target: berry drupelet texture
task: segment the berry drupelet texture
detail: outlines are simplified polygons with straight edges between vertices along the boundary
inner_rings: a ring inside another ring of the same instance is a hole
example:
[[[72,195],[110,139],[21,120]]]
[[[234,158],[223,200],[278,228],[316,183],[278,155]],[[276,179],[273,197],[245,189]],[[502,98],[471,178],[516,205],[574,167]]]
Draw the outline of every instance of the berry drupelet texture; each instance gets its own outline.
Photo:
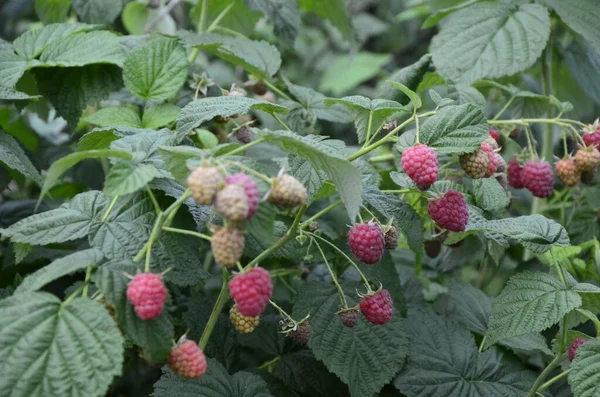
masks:
[[[368,223],[356,224],[349,231],[347,239],[349,247],[355,256],[362,262],[366,264],[374,264],[380,261],[385,248],[385,237],[379,225],[373,222],[366,222]]]
[[[401,159],[402,168],[412,181],[416,184],[419,189],[424,190],[428,189],[438,178],[438,160],[435,151],[431,148],[424,144],[419,144],[405,150],[402,154]]]
[[[428,203],[428,211],[431,217],[438,227],[455,232],[461,232],[465,230],[469,217],[469,213],[465,198],[462,194],[454,190],[448,190],[444,195]]]
[[[254,317],[258,316],[265,310],[272,293],[272,284],[269,272],[260,267],[256,267],[235,276],[229,283],[230,294],[236,303],[238,311],[243,315],[249,317]]]
[[[128,284],[126,294],[129,301],[133,306],[138,317],[143,320],[148,320],[156,318],[162,313],[167,296],[167,290],[160,275],[151,273],[141,273],[133,277]]]
[[[383,290],[378,291],[371,295],[365,295],[361,300],[359,305],[361,312],[366,319],[370,322],[377,325],[382,325],[388,322],[392,317],[394,308],[392,298],[387,290],[383,289]]]

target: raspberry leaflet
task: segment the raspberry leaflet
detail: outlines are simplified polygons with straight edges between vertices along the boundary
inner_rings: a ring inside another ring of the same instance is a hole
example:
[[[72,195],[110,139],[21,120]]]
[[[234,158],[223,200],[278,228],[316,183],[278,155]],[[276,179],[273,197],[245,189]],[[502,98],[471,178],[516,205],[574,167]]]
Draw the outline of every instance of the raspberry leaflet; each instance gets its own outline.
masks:
[[[407,149],[402,153],[401,160],[402,168],[412,181],[416,184],[419,189],[424,190],[428,189],[438,178],[438,160],[435,151],[431,148],[424,144],[418,144]]]

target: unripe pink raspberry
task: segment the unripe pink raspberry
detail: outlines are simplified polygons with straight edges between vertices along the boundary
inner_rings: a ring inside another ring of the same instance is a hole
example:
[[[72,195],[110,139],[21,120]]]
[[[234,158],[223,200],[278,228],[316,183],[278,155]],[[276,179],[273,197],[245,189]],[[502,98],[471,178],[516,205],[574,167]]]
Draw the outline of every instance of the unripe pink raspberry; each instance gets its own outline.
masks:
[[[218,168],[201,166],[193,169],[188,176],[187,183],[191,191],[193,197],[200,205],[208,205],[212,204],[220,186],[222,180]]]
[[[519,163],[515,157],[509,161],[508,166],[508,178],[510,186],[516,189],[520,189],[524,188],[524,185],[521,176],[523,168]]]
[[[553,177],[552,168],[550,164],[544,161],[528,161],[523,168],[521,175],[521,179],[525,188],[527,188],[534,196],[542,198],[548,197],[552,194],[553,188]]]
[[[238,173],[226,177],[225,180],[226,184],[239,185],[243,187],[246,193],[248,204],[248,213],[247,220],[253,217],[257,210],[260,202],[259,191],[257,183],[249,176],[242,173]]]
[[[573,361],[576,355],[577,350],[580,346],[586,342],[586,339],[582,338],[576,338],[571,345],[568,350],[568,355],[569,361]]]
[[[563,158],[565,159],[558,160],[555,164],[555,170],[558,177],[565,186],[570,187],[577,185],[579,183],[581,176],[581,171],[577,167],[573,159],[569,158]]]
[[[578,150],[575,154],[574,159],[575,164],[581,172],[587,171],[595,169],[600,161],[600,151],[591,145],[590,147],[582,148]]]
[[[489,129],[489,133],[492,138],[497,142],[499,141],[500,137],[500,135],[498,131],[490,127]]]
[[[128,284],[126,294],[129,301],[133,306],[138,317],[143,320],[148,320],[156,318],[162,313],[167,296],[167,290],[162,280],[160,275],[149,273],[141,273],[133,277]]]
[[[350,230],[347,237],[349,247],[356,257],[362,262],[366,264],[374,264],[380,261],[385,248],[385,237],[379,225],[373,222],[367,222],[362,224],[356,223]]]
[[[377,325],[382,325],[388,322],[392,317],[394,308],[392,298],[387,290],[383,289],[383,290],[378,291],[371,295],[365,295],[360,302],[359,306],[364,317],[370,322]]]
[[[171,352],[168,359],[168,364],[174,372],[184,377],[191,379],[197,378],[203,375],[207,369],[207,362],[204,353],[194,341],[183,338],[180,342]]]
[[[488,166],[485,175],[486,178],[493,176],[497,169],[499,164],[499,161],[494,150],[492,146],[485,142],[481,143],[481,149],[487,154],[488,158]]]
[[[238,185],[228,184],[217,193],[214,204],[216,211],[231,222],[244,222],[248,217],[249,207],[246,193],[244,188]]]
[[[272,291],[272,284],[269,272],[260,267],[255,267],[243,273],[236,275],[233,279],[229,281],[229,287],[230,293],[237,305],[238,311],[243,315],[249,317],[255,317],[260,315],[265,309],[271,297]]]
[[[438,175],[438,160],[435,151],[431,148],[424,144],[418,144],[407,149],[402,153],[401,160],[402,168],[412,181],[416,184],[419,189],[424,190],[428,189],[432,184],[436,182]]]
[[[428,207],[428,211],[432,219],[438,227],[451,231],[458,232],[464,231],[468,222],[469,217],[469,213],[466,201],[462,194],[454,190],[448,190],[444,195],[429,202]]]
[[[243,254],[245,246],[245,239],[243,231],[233,228],[224,227],[216,231],[211,238],[211,250],[216,261],[219,265],[227,267],[232,267],[239,261]]]

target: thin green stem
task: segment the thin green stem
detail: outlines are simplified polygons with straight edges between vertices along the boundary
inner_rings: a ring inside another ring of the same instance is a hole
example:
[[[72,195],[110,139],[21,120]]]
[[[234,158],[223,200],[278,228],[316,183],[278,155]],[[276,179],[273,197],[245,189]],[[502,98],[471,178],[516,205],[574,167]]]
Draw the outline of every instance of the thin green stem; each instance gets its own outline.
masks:
[[[323,215],[335,208],[341,204],[342,204],[342,200],[340,199],[331,204],[311,217],[307,220],[303,222],[302,223],[301,227],[303,227],[306,225],[310,225],[310,223],[316,220],[322,216]]]
[[[269,303],[278,310],[278,311],[283,317],[288,319],[292,322],[295,323],[295,320],[286,312],[272,300],[269,300]]]
[[[257,256],[250,262],[244,268],[249,268],[259,263],[271,254],[278,249],[289,240],[291,236],[295,233],[301,218],[303,214],[306,209],[306,206],[302,206],[298,211],[292,225],[285,235],[280,238],[277,242]]]
[[[589,319],[594,324],[596,331],[597,338],[599,335],[600,337],[600,320],[592,313],[586,310],[579,309],[575,309],[585,317]]]
[[[223,161],[233,165],[261,179],[269,184],[273,183],[272,182],[272,178],[271,178],[240,163],[235,161],[229,160],[223,160]]]
[[[480,353],[482,352],[485,345],[486,339],[487,341],[487,337],[485,334],[480,344],[478,351]]]
[[[65,306],[67,305],[76,297],[81,293],[85,286],[86,285],[81,285],[61,304],[61,306]]]
[[[162,230],[169,232],[177,233],[182,234],[194,236],[199,238],[202,239],[209,241],[211,240],[211,237],[205,234],[188,230],[169,227],[164,226],[163,225]]]
[[[199,21],[197,27],[197,31],[200,32],[204,31],[205,28],[208,15],[208,6],[209,0],[200,0],[202,1],[201,10]]]
[[[418,144],[419,144],[420,134],[419,117],[416,113],[416,109],[415,108],[415,112],[413,115],[415,123],[415,132],[416,130],[415,137],[415,143]]]
[[[341,286],[338,281],[336,276],[327,259],[322,249],[316,240],[313,237],[313,240],[318,249],[321,254],[330,274],[335,285],[338,290],[343,307],[343,308],[347,308],[348,307],[345,295]]]
[[[383,162],[390,161],[394,159],[394,155],[390,153],[391,154],[387,154],[376,156],[371,157],[369,160],[371,163]]]
[[[274,112],[272,115],[280,125],[284,127],[287,131],[291,131],[291,129],[277,116]]]
[[[208,342],[216,324],[218,320],[219,316],[225,305],[229,301],[228,278],[228,273],[227,269],[223,267],[222,270],[222,286],[208,321],[204,329],[198,344],[199,347],[204,350]]]
[[[561,355],[557,355],[543,371],[538,377],[529,392],[527,397],[535,397],[538,390],[548,375],[566,358],[566,353]]]
[[[379,221],[377,218],[366,206],[362,205],[360,206],[370,215],[372,219],[376,220],[378,223]]]
[[[105,222],[108,217],[113,209],[115,205],[118,200],[119,196],[115,196],[111,202],[108,208],[104,214],[101,220],[101,222]]]
[[[336,250],[349,261],[359,274],[364,283],[368,293],[373,292],[371,288],[368,280],[362,272],[356,263],[350,258],[340,249],[332,243],[325,239],[313,233],[309,232],[304,232],[314,238],[316,238],[324,242]]]
[[[146,184],[145,186],[146,190],[152,201],[155,209],[155,211],[158,215],[161,211],[161,209],[157,200],[149,186]]]
[[[532,134],[530,129],[529,126],[525,126],[527,142],[528,149],[533,159],[537,158],[537,155],[533,142]]]
[[[86,270],[86,274],[82,294],[83,297],[87,297],[89,288],[89,284],[91,281],[91,274],[93,270],[94,267],[92,266],[88,266]]]
[[[506,103],[502,109],[493,117],[491,121],[497,120],[509,107],[515,99],[517,97],[513,96],[506,102]]]
[[[265,138],[261,138],[254,141],[239,147],[229,152],[225,153],[226,155],[230,156],[235,155],[239,153],[241,153],[250,148],[266,141],[266,139]]]
[[[368,119],[366,135],[365,140],[365,146],[369,143],[370,139],[372,124],[372,118],[373,114],[372,110],[369,114],[369,118]]]
[[[415,114],[395,128],[378,141],[366,147],[364,147],[352,155],[347,158],[348,161],[352,161],[372,151],[385,143],[402,129],[413,121],[415,117]]]
[[[257,368],[259,369],[263,369],[269,367],[279,361],[281,357],[280,356],[276,356],[275,358],[262,364]]]
[[[224,17],[226,16],[236,3],[238,1],[234,0],[224,9],[221,12],[213,21],[209,26],[207,30],[209,32],[216,28]]]
[[[296,102],[296,101],[282,91],[273,84],[267,80],[263,80],[264,84],[272,91],[279,95],[280,96],[290,101]]]
[[[572,369],[569,369],[565,371],[554,377],[546,382],[538,388],[537,393],[539,393],[540,394],[550,386],[566,376],[568,376]]]

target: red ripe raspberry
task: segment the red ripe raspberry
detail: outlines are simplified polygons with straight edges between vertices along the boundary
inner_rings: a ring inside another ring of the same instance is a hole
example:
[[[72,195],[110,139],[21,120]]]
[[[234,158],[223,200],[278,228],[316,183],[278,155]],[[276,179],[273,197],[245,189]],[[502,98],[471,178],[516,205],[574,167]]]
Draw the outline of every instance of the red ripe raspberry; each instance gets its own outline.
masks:
[[[385,237],[381,229],[378,224],[371,222],[360,224],[355,224],[350,230],[347,238],[350,249],[359,260],[366,264],[374,264],[380,261],[384,251],[385,245]]]
[[[236,275],[233,279],[229,281],[229,288],[231,296],[237,304],[237,309],[243,316],[252,317],[258,316],[264,311],[272,293],[272,283],[269,273],[264,269],[260,267],[256,267],[246,272]]]
[[[595,169],[600,161],[600,151],[594,147],[585,147],[587,148],[579,149],[576,153],[574,159],[576,165],[582,172],[591,170]]]
[[[374,293],[375,294],[364,296],[360,302],[360,308],[362,313],[367,320],[373,324],[382,325],[388,322],[392,317],[394,308],[392,299],[388,291],[384,289]]]
[[[548,197],[552,194],[553,188],[553,177],[552,168],[550,164],[544,161],[528,161],[523,168],[521,174],[521,179],[524,187],[531,191],[534,196],[542,198]]]
[[[599,151],[600,149],[600,129],[597,130],[593,132],[584,133],[582,136],[584,142],[585,142],[586,146],[595,146]]]
[[[338,315],[340,320],[345,327],[349,328],[353,328],[357,324],[358,320],[358,312],[357,310],[352,308],[353,309],[348,309],[341,311]]]
[[[469,214],[466,201],[462,194],[454,190],[449,190],[442,196],[428,203],[428,211],[431,217],[438,227],[451,231],[460,232],[465,230],[469,218]]]
[[[578,184],[580,180],[581,174],[580,170],[576,167],[575,162],[570,158],[566,158],[560,160],[555,163],[555,170],[558,177],[565,186],[570,187],[574,186]]]
[[[174,372],[184,377],[191,379],[197,378],[205,374],[207,368],[207,364],[205,356],[203,352],[194,341],[183,338],[180,342],[171,352],[168,359],[169,365]]]
[[[584,343],[586,342],[586,339],[582,338],[576,338],[571,345],[568,350],[568,355],[569,361],[573,361],[575,357],[577,349]]]
[[[487,154],[488,158],[488,166],[485,175],[486,178],[493,176],[497,169],[499,164],[499,162],[492,146],[485,142],[481,143],[481,149]]]
[[[500,135],[498,131],[490,127],[489,129],[489,133],[492,138],[497,142],[499,141],[500,137]]]
[[[437,179],[438,175],[438,160],[435,151],[431,148],[424,144],[418,144],[407,149],[402,153],[401,160],[401,166],[410,179],[416,184],[419,189],[424,190],[428,189]]]
[[[225,182],[228,184],[239,185],[243,187],[246,193],[248,204],[248,215],[246,219],[250,219],[256,212],[258,208],[260,200],[258,186],[256,182],[250,177],[242,173],[238,173],[226,177]]]
[[[516,158],[514,158],[509,161],[508,166],[508,178],[510,186],[516,189],[520,189],[524,188],[524,185],[521,176],[523,168],[518,162]]]
[[[148,320],[156,318],[162,313],[167,295],[167,290],[162,280],[160,275],[149,273],[136,274],[128,284],[126,294],[128,299],[133,305],[136,313],[139,318],[143,320]]]

